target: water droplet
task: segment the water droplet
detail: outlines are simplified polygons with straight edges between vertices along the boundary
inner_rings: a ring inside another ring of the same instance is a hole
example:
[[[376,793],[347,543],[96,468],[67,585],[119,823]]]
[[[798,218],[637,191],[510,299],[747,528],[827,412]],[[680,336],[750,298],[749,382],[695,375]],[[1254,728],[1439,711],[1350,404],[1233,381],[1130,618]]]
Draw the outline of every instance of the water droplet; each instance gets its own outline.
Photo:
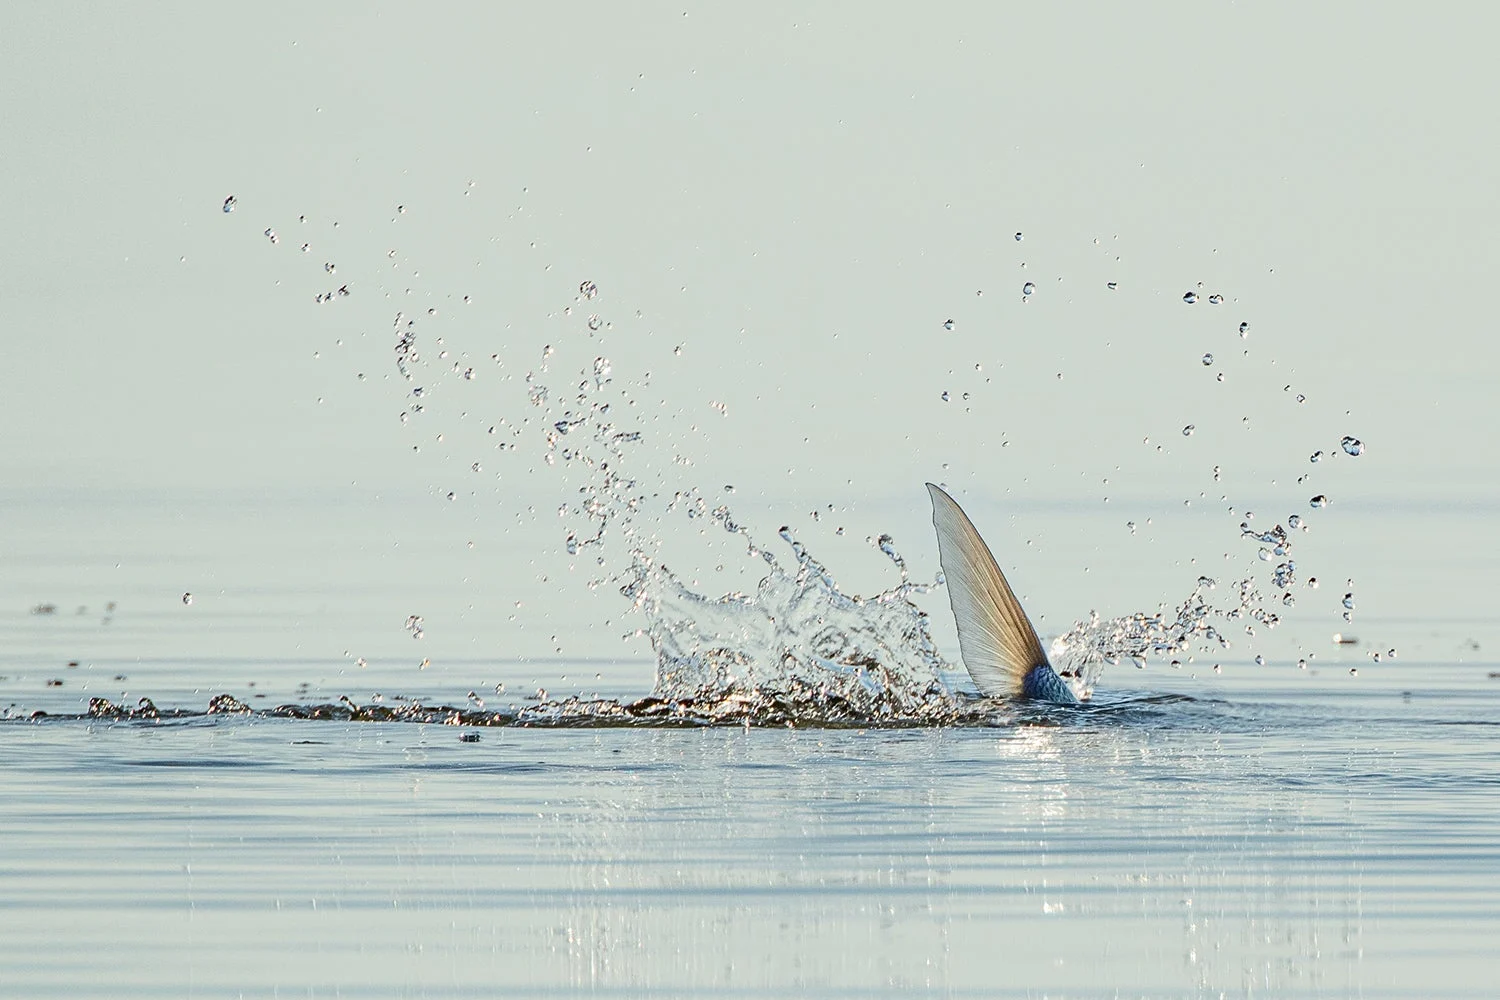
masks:
[[[1113,290],[1117,289],[1117,282],[1111,281],[1106,283],[1109,290]]]
[[[235,196],[231,195],[226,198],[222,205],[222,210],[225,214],[234,212],[237,201]]]
[[[189,592],[185,592],[182,596],[181,600],[184,605],[191,605],[193,602],[193,595]]]
[[[1191,305],[1196,303],[1198,299],[1198,296],[1196,292],[1190,291],[1184,294],[1183,299],[1184,303]]]
[[[1293,514],[1288,516],[1287,523],[1289,528],[1294,529],[1299,529],[1302,525],[1302,520],[1299,515]]]
[[[1204,366],[1209,366],[1213,364],[1214,358],[1211,353],[1205,353],[1202,357],[1201,361]]]
[[[1014,234],[1014,238],[1016,242],[1020,242],[1024,239],[1023,233],[1018,231]]]
[[[1310,455],[1309,460],[1312,463],[1316,463],[1320,462],[1324,454],[1320,449]]]
[[[1183,436],[1191,436],[1195,430],[1195,425],[1190,424],[1183,427],[1182,432]]]
[[[1299,658],[1297,662],[1298,669],[1305,670],[1307,669],[1307,663],[1306,659]]]
[[[1243,338],[1247,337],[1249,326],[1248,322],[1242,322],[1238,325],[1238,333]]]
[[[263,235],[273,244],[279,243],[279,238],[272,228],[266,228]]]
[[[596,283],[591,280],[585,280],[579,284],[579,294],[586,300],[592,300],[598,293],[598,289]]]
[[[1211,295],[1208,300],[1211,305],[1218,305],[1223,303],[1224,297],[1220,294],[1216,293]]]
[[[943,324],[944,329],[948,331],[952,331],[955,326],[954,320],[950,318],[946,320]]]
[[[1327,506],[1330,500],[1324,495],[1320,495],[1314,496],[1309,502],[1311,507],[1316,508],[1321,508]]]
[[[1024,283],[1022,291],[1024,296],[1029,296],[1035,292],[1035,284],[1029,281]]]
[[[1351,436],[1344,436],[1341,441],[1341,446],[1344,452],[1352,456],[1358,456],[1363,453],[1364,447],[1361,441]]]
[[[945,390],[941,393],[941,400],[947,403],[950,399],[950,395],[949,391]]]
[[[1317,589],[1319,586],[1319,582],[1316,577],[1310,577],[1307,581],[1306,586],[1310,589]]]
[[[1257,654],[1254,658],[1254,662],[1259,666],[1265,666],[1265,659],[1263,655]]]
[[[603,319],[597,314],[589,315],[587,322],[587,328],[591,331],[597,331],[603,327]]]
[[[1355,602],[1353,592],[1344,594],[1342,602],[1343,607],[1350,610],[1354,610],[1355,606]]]

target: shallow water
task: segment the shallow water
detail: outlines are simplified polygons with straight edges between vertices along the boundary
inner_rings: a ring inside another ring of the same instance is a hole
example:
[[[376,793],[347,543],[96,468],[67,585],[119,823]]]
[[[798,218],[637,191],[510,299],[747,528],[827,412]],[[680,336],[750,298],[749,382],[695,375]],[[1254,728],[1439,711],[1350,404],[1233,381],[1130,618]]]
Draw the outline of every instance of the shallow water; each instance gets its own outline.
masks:
[[[275,717],[276,705],[443,705],[488,711],[535,706],[535,688],[628,701],[647,692],[649,661],[436,656],[424,671],[409,658],[256,656],[299,600],[294,587],[259,589],[260,614],[238,611],[231,595],[152,609],[122,598],[108,626],[92,611],[5,615],[0,694],[13,719],[0,724],[0,979],[14,996],[427,996],[603,994],[1134,996],[1488,996],[1500,911],[1500,667],[1463,642],[1490,638],[1483,621],[1440,623],[1395,662],[1371,663],[1364,651],[1326,649],[1305,672],[1288,663],[1107,670],[1088,708],[998,711],[982,725],[881,729],[766,726],[482,727]],[[84,718],[91,696],[131,707],[141,695],[190,717],[133,720]],[[201,715],[215,694],[234,693],[258,715]],[[369,596],[327,593],[322,611],[333,621]],[[135,593],[155,571],[127,565],[121,593]],[[244,657],[199,653],[215,644],[244,647]]]

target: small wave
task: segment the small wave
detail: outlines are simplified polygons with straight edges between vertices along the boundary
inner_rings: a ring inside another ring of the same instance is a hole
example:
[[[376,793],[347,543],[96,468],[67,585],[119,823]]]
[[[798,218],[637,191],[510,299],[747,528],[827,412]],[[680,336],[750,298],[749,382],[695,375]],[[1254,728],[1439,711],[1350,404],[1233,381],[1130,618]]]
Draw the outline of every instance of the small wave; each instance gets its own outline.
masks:
[[[36,712],[4,721],[15,723],[102,721],[147,724],[178,724],[234,718],[439,725],[472,729],[503,728],[677,728],[734,727],[822,729],[1013,728],[1017,727],[1124,728],[1145,725],[1191,728],[1202,725],[1231,726],[1244,709],[1219,700],[1178,694],[1148,693],[1102,699],[1073,706],[998,701],[968,694],[934,690],[929,698],[911,707],[883,701],[874,708],[863,698],[852,701],[826,688],[794,681],[775,691],[728,688],[716,693],[676,699],[651,695],[631,701],[602,698],[569,697],[496,710],[407,702],[394,706],[382,703],[360,704],[345,696],[334,702],[290,703],[257,710],[227,694],[216,695],[205,708],[161,708],[145,697],[135,705],[119,705],[96,696],[83,714]]]
[[[330,703],[290,704],[256,710],[228,694],[216,695],[205,709],[157,707],[148,697],[133,705],[119,705],[96,696],[85,713],[51,713],[39,711],[5,721],[33,723],[100,720],[151,724],[224,717],[350,722],[407,723],[475,728],[691,728],[737,726],[804,728],[907,728],[957,726],[1009,726],[1020,719],[1013,706],[964,695],[936,695],[909,710],[898,710],[887,704],[876,710],[821,689],[793,686],[777,692],[730,689],[718,694],[671,700],[652,695],[632,701],[574,697],[543,701],[521,707],[491,710],[405,703],[400,705],[359,704],[346,697]]]

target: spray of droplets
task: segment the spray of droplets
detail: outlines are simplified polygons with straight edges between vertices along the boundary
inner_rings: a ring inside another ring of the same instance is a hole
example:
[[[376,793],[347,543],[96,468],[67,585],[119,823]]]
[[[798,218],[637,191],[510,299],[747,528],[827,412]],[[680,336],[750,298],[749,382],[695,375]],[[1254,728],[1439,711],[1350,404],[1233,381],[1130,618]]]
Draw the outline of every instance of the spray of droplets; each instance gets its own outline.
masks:
[[[589,559],[591,589],[606,585],[621,593],[638,625],[628,634],[648,641],[657,659],[652,696],[631,705],[574,699],[540,702],[518,714],[493,714],[492,724],[564,724],[588,720],[626,724],[661,720],[701,723],[780,720],[857,724],[928,724],[974,719],[973,702],[949,689],[943,678],[962,668],[942,660],[925,615],[911,599],[941,584],[913,582],[888,535],[872,539],[895,567],[892,586],[868,598],[844,592],[833,576],[785,526],[778,532],[780,556],[757,542],[726,505],[705,500],[699,488],[649,479],[646,429],[630,417],[631,395],[648,383],[644,372],[616,384],[615,366],[603,350],[613,327],[599,312],[589,311],[582,324],[591,357],[559,379],[552,344],[523,378],[530,417],[489,427],[511,437],[497,448],[527,448],[560,478],[560,542],[569,556]],[[1277,627],[1280,607],[1293,607],[1298,568],[1290,553],[1294,534],[1305,526],[1296,514],[1267,529],[1256,528],[1248,511],[1240,526],[1241,538],[1254,544],[1267,577],[1249,576],[1223,587],[1204,576],[1178,605],[1107,620],[1094,614],[1062,633],[1052,644],[1053,661],[1081,694],[1088,696],[1107,666],[1191,657],[1195,651],[1230,649],[1230,635]],[[679,517],[739,537],[761,577],[752,591],[707,595],[674,574],[661,560],[662,532],[672,532]],[[476,369],[464,361],[451,362],[439,338],[424,355],[418,320],[403,312],[394,319],[394,367],[408,387],[402,423],[423,414],[432,387],[449,374],[472,384]],[[593,310],[601,292],[594,280],[582,280],[575,301]],[[1340,446],[1349,457],[1363,454],[1363,442],[1345,435]],[[415,639],[423,638],[423,618],[411,614],[405,629]],[[317,296],[320,302],[349,295],[344,286]],[[465,724],[483,723],[472,698]],[[1032,297],[1037,287],[1029,281],[1022,286],[1023,300]],[[1308,502],[1315,509],[1329,504],[1321,493]],[[1346,620],[1353,612],[1352,591],[1344,600]],[[1189,290],[1182,301],[1195,305],[1199,294]],[[1203,353],[1201,365],[1215,366],[1214,355]],[[237,206],[232,196],[221,206],[227,214]],[[264,238],[278,243],[275,229],[265,229]],[[1214,292],[1207,301],[1218,306],[1224,297]],[[362,708],[344,707],[356,719]],[[692,464],[679,454],[674,465]]]

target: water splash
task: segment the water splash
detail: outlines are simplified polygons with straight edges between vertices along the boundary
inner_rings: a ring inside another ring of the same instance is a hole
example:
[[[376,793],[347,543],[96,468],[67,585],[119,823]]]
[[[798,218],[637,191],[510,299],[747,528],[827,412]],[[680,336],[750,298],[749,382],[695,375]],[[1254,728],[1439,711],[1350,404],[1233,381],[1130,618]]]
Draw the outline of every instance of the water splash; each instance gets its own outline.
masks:
[[[1268,608],[1260,590],[1249,577],[1229,588],[1233,600],[1223,607],[1210,600],[1207,593],[1218,587],[1215,580],[1201,576],[1189,596],[1169,611],[1165,607],[1152,614],[1144,612],[1103,620],[1094,612],[1052,641],[1048,654],[1057,669],[1084,698],[1090,696],[1105,668],[1128,662],[1141,669],[1153,659],[1166,659],[1175,667],[1199,651],[1220,651],[1232,649],[1232,642],[1224,632],[1241,626],[1248,635],[1258,626],[1273,629],[1279,622],[1279,616]]]
[[[658,658],[653,697],[681,703],[760,703],[794,708],[827,718],[920,719],[953,714],[957,705],[942,676],[946,667],[932,639],[926,615],[909,598],[932,588],[906,579],[869,599],[843,593],[826,569],[783,527],[778,535],[791,547],[796,567],[784,568],[772,555],[749,542],[750,550],[764,558],[768,570],[753,594],[731,593],[714,599],[694,591],[663,566],[639,553],[623,592],[649,623],[643,630]],[[882,547],[901,565],[886,536]],[[714,514],[729,526],[728,512],[722,508]]]
[[[652,696],[634,704],[565,698],[495,715],[473,704],[453,712],[458,724],[564,724],[583,718],[631,723],[666,718],[702,723],[780,720],[859,724],[914,724],[959,720],[973,705],[944,681],[957,666],[943,661],[915,598],[942,584],[913,582],[889,535],[871,541],[892,560],[898,578],[870,598],[847,593],[786,526],[777,533],[786,550],[761,546],[729,509],[656,469],[646,451],[648,423],[634,404],[651,377],[627,372],[616,381],[615,364],[605,353],[565,366],[550,343],[523,380],[525,418],[497,421],[510,439],[487,445],[503,452],[527,449],[558,476],[562,489],[560,549],[591,564],[590,589],[608,586],[623,594],[636,624],[632,635],[647,639],[657,660]],[[1247,513],[1240,536],[1256,545],[1255,573],[1222,588],[1204,576],[1181,603],[1104,621],[1096,614],[1064,631],[1052,645],[1055,664],[1087,696],[1107,666],[1230,649],[1229,633],[1276,627],[1279,608],[1293,606],[1297,572],[1287,528],[1253,529]],[[712,596],[672,572],[662,560],[663,538],[680,534],[672,520],[711,523],[741,540],[759,581],[747,591]],[[442,338],[427,339],[412,316],[399,312],[394,319],[394,366],[407,387],[403,423],[420,417],[438,389],[475,384],[474,365],[450,359]],[[601,312],[588,312],[569,350],[605,351],[614,328]],[[354,718],[416,712],[417,708],[341,705]],[[594,280],[582,280],[575,301],[592,310],[601,295]],[[405,628],[415,638],[422,638],[422,618],[412,615]],[[1357,438],[1340,442],[1349,456],[1364,451]],[[678,448],[669,448],[675,467],[692,463]],[[478,474],[481,462],[465,455],[461,466]],[[1306,528],[1295,514],[1286,520],[1292,531]],[[1037,286],[1027,280],[1022,299],[1033,297]],[[1202,353],[1201,365],[1216,365],[1213,353]],[[1200,295],[1188,290],[1182,301],[1194,305]],[[495,353],[489,357],[502,370],[508,362]],[[1322,508],[1327,499],[1318,494],[1309,505]],[[422,322],[441,322],[433,308]]]
[[[601,355],[577,369],[570,395],[549,385],[555,349],[547,347],[540,367],[527,375],[528,399],[540,412],[542,458],[577,483],[574,500],[559,507],[568,555],[590,554],[601,571],[589,586],[611,585],[623,595],[640,624],[632,634],[647,639],[657,660],[652,694],[637,704],[571,699],[528,707],[505,724],[639,723],[646,718],[696,724],[773,720],[823,724],[930,724],[958,722],[973,711],[971,699],[950,687],[944,676],[963,669],[941,658],[926,614],[912,600],[943,583],[913,581],[889,534],[870,539],[897,570],[892,586],[868,598],[848,593],[785,525],[777,532],[791,559],[760,544],[726,504],[711,504],[696,487],[668,491],[661,482],[644,483],[624,470],[647,466],[636,452],[648,440],[642,427],[617,421],[615,404],[614,365]],[[1209,599],[1217,583],[1202,576],[1187,598],[1171,609],[1104,620],[1095,614],[1064,632],[1052,645],[1054,663],[1086,698],[1106,667],[1128,660],[1142,667],[1148,660],[1230,649],[1229,632],[1277,627],[1276,605],[1290,606],[1297,573],[1287,527],[1255,528],[1248,512],[1240,530],[1271,570],[1267,590],[1249,576],[1225,588],[1228,604]],[[679,516],[699,528],[706,522],[743,541],[745,554],[761,578],[751,591],[707,595],[674,573],[661,559],[662,538]],[[412,327],[399,321],[398,367],[410,381],[416,356]]]
[[[559,399],[538,381],[532,398],[551,427],[543,436],[544,459],[583,474],[574,501],[561,507],[568,554],[590,549],[603,573],[591,584],[615,586],[642,622],[633,634],[647,638],[657,659],[652,699],[705,718],[743,715],[842,720],[930,721],[952,716],[959,706],[941,677],[950,667],[939,655],[924,612],[909,599],[936,585],[911,581],[889,535],[874,541],[898,569],[899,581],[871,598],[846,593],[785,526],[777,533],[793,557],[786,565],[752,537],[726,504],[710,505],[697,488],[667,492],[658,482],[648,486],[622,470],[638,465],[634,454],[646,440],[643,428],[616,423],[613,406],[599,395],[614,379],[612,362],[600,355],[585,368],[572,396]],[[712,524],[743,541],[745,554],[764,574],[752,593],[702,594],[674,574],[660,559],[662,538],[655,526],[675,517]]]

